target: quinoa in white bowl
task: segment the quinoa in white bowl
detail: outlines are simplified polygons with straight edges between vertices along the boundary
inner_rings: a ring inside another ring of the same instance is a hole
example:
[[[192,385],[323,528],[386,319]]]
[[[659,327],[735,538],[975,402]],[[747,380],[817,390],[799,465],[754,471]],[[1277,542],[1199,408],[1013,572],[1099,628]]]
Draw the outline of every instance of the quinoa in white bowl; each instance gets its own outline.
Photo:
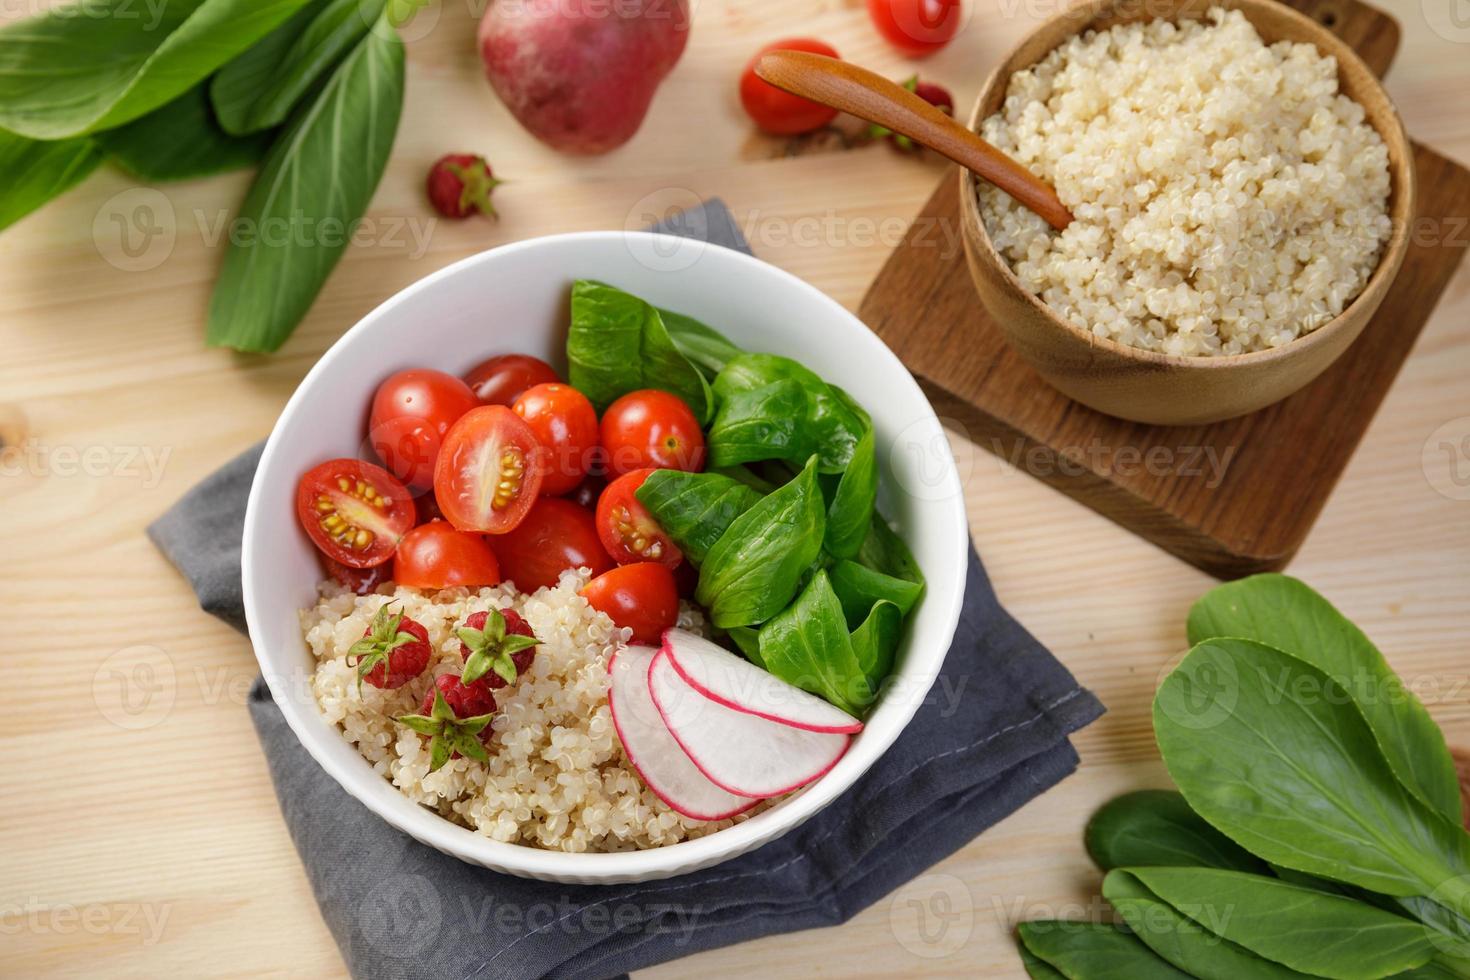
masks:
[[[388,584],[377,593],[359,597],[331,580],[322,582],[320,602],[301,613],[303,633],[316,662],[310,687],[325,720],[336,725],[377,772],[411,800],[466,828],[498,841],[573,853],[630,851],[692,840],[735,825],[773,804],[764,802],[732,818],[706,822],[678,814],[648,789],[627,756],[615,732],[608,701],[608,659],[631,638],[578,594],[589,578],[586,568],[564,572],[557,586],[525,595],[509,584],[484,588],[453,588],[430,592]],[[497,708],[486,744],[489,762],[457,757],[431,773],[428,741],[394,719],[416,711],[438,675],[461,673],[464,665],[454,633],[474,612],[513,609],[524,617],[540,642],[525,676],[495,692]],[[348,653],[382,607],[387,605],[426,628],[433,657],[423,674],[398,689],[361,684]],[[705,617],[695,606],[682,604],[679,627],[704,633]]]
[[[1074,37],[1031,68],[1012,75],[1002,109],[982,122],[981,135],[1052,184],[1076,218],[1061,234],[989,184],[978,185],[980,211],[993,243],[1022,284],[1068,321],[1100,338],[1158,353],[1194,356],[1233,355],[1279,347],[1331,321],[1363,290],[1391,234],[1389,150],[1359,104],[1339,92],[1336,61],[1309,44],[1284,42],[1267,46],[1243,13],[1213,8],[1205,21],[1131,23]]]

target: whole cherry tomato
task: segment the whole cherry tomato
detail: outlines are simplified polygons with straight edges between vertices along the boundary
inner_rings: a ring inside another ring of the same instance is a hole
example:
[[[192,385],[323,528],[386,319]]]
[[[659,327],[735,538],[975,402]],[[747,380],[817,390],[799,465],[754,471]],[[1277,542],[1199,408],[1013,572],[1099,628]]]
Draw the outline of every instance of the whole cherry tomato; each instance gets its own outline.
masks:
[[[368,568],[353,568],[322,555],[322,562],[331,578],[357,595],[368,595],[374,593],[380,585],[391,580],[392,563],[386,563]]]
[[[541,490],[544,495],[557,496],[573,491],[582,482],[596,460],[599,434],[595,410],[585,395],[570,386],[559,383],[544,383],[529,388],[515,400],[511,409],[526,422],[547,452],[547,468]]]
[[[755,75],[755,64],[763,54],[776,50],[794,50],[838,57],[836,50],[824,42],[810,38],[793,38],[766,45],[748,63],[740,79],[739,90],[742,105],[749,116],[761,130],[776,135],[797,135],[823,128],[836,117],[838,110],[783,91]]]
[[[455,586],[493,586],[500,583],[501,575],[496,555],[481,535],[458,531],[445,521],[434,521],[412,529],[399,544],[393,567],[393,580],[400,585],[426,589],[439,589]]]
[[[951,41],[963,26],[964,14],[962,0],[868,0],[867,6],[870,16],[880,33],[894,46],[911,57],[922,57],[940,49]]]
[[[628,393],[614,401],[604,413],[600,426],[605,465],[609,473],[620,475],[639,469],[673,469],[695,472],[702,470],[705,460],[705,439],[697,420],[685,402],[677,396],[661,390],[647,389]]]
[[[639,643],[658,644],[664,631],[676,625],[679,611],[678,596],[673,573],[663,565],[651,561],[620,566],[591,580],[580,593],[592,607],[605,614],[618,626],[632,629],[634,640]]]
[[[550,365],[539,359],[525,354],[505,354],[489,358],[468,372],[464,379],[482,403],[509,406],[526,390],[538,384],[562,381]]]
[[[595,577],[616,565],[601,544],[593,512],[569,500],[545,496],[533,505],[528,514],[516,528],[496,538],[494,546],[504,577],[512,581],[521,592],[529,593],[539,588],[555,586],[561,573],[566,569],[588,567]]]
[[[379,386],[372,402],[369,426],[369,439],[374,451],[391,473],[410,486],[424,488],[432,487],[435,462],[444,436],[452,424],[480,403],[466,383],[451,375],[430,369],[411,369],[395,373]]]

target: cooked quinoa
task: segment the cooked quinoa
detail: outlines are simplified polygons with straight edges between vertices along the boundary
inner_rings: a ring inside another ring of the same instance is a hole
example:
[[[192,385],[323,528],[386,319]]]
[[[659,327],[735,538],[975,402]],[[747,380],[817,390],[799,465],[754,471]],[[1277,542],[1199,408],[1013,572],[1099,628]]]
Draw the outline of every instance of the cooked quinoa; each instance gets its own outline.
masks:
[[[1032,68],[1013,75],[1001,111],[982,122],[984,138],[1051,182],[1076,219],[1062,234],[988,184],[979,186],[980,209],[992,239],[1023,285],[1069,321],[1101,338],[1179,356],[1235,354],[1279,347],[1336,317],[1366,284],[1390,235],[1388,152],[1360,105],[1338,92],[1337,63],[1308,44],[1281,42],[1267,47],[1241,12],[1212,8],[1206,21],[1132,23],[1075,37]]]
[[[318,662],[311,685],[321,711],[383,776],[411,799],[460,824],[496,840],[571,852],[632,850],[660,846],[709,834],[744,820],[770,805],[765,803],[732,819],[702,823],[674,812],[645,787],[625,755],[614,728],[608,704],[607,660],[631,636],[576,594],[588,579],[586,570],[564,572],[558,586],[525,596],[510,586],[430,592],[386,585],[380,594],[358,597],[330,580],[321,584],[318,605],[300,614],[306,641]],[[416,711],[436,675],[461,672],[463,663],[454,631],[471,613],[493,609],[516,609],[541,641],[531,666],[513,685],[497,690],[488,764],[465,758],[452,760],[436,773],[429,773],[428,741],[392,719]],[[347,664],[348,648],[361,637],[378,609],[387,602],[426,628],[434,654],[426,672],[396,691],[365,684],[358,690],[355,669]],[[704,632],[703,614],[687,603],[680,614],[680,627]]]

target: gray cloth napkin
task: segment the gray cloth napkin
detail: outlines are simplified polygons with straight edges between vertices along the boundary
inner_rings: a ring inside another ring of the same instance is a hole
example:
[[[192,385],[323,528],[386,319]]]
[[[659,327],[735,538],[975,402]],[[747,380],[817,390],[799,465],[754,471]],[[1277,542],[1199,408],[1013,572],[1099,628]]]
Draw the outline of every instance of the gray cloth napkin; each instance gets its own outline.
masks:
[[[1071,773],[1079,760],[1067,737],[1099,716],[1103,706],[1000,605],[973,549],[963,614],[941,675],[901,738],[853,787],[803,826],[745,856],[678,878],[633,885],[571,886],[522,879],[471,866],[424,846],[386,825],[324,774],[292,734],[262,679],[252,689],[250,707],[283,814],[324,916],[355,978],[604,978],[760,936],[841,923],[911,879]],[[246,497],[262,449],[256,446],[201,483],[148,529],[150,538],[192,583],[205,610],[244,631],[239,552]],[[664,224],[661,229],[748,250],[725,205],[715,199]]]

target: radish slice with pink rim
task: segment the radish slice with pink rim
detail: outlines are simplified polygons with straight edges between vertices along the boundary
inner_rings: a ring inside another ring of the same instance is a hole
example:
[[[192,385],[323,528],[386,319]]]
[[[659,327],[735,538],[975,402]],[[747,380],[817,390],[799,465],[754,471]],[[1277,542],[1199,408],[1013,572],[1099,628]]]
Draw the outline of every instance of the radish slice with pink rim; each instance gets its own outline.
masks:
[[[654,657],[649,667],[648,689],[669,732],[703,776],[722,789],[742,796],[769,797],[791,792],[821,777],[837,763],[851,743],[850,735],[804,730],[731,708],[706,697],[686,682],[673,665],[666,648]]]
[[[863,729],[863,723],[825,700],[794,686],[701,636],[681,629],[668,629],[663,635],[663,648],[672,664],[686,683],[708,698],[726,707],[793,727],[815,732],[855,733]]]
[[[609,704],[615,729],[633,766],[651,791],[678,813],[696,820],[717,820],[731,817],[753,807],[759,800],[726,792],[703,776],[669,732],[651,698],[648,687],[649,666],[658,651],[651,647],[633,645],[618,651],[609,661],[608,669],[610,677]]]

